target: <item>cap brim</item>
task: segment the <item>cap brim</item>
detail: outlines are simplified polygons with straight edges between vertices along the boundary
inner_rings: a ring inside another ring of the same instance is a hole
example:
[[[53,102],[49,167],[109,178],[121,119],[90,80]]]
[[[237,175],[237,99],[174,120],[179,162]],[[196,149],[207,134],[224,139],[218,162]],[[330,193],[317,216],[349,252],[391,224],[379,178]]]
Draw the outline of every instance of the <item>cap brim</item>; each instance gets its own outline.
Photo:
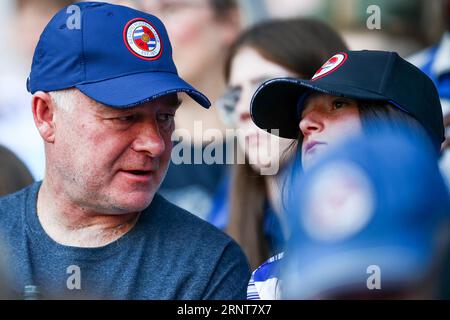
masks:
[[[177,74],[165,72],[151,72],[147,73],[138,73],[115,78],[97,82],[75,85],[78,89],[89,97],[98,102],[116,108],[129,108],[152,100],[168,94],[180,92],[185,92],[195,101],[205,108],[209,108],[211,104],[207,97],[180,78]]]
[[[312,81],[293,78],[275,78],[267,81],[260,86],[253,96],[251,104],[251,115],[254,122],[259,128],[267,130],[278,129],[279,136],[284,138],[295,139],[299,138],[299,118],[297,112],[297,105],[301,97],[309,91],[316,91],[336,96],[367,100],[388,100],[384,96],[365,90],[355,87],[346,85],[328,84],[323,81]]]

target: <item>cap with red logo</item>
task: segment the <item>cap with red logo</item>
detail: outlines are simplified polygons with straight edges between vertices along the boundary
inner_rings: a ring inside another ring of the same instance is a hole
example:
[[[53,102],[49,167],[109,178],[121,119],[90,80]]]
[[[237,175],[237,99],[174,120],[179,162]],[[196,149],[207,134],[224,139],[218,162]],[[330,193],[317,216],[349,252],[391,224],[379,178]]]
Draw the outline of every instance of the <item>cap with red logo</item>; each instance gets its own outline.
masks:
[[[424,127],[430,136],[435,146],[439,149],[441,144],[444,140],[444,131],[442,111],[438,93],[431,79],[421,71],[394,52],[362,50],[364,51],[349,51],[337,53],[326,62],[315,74],[310,81],[296,78],[278,78],[267,81],[259,87],[252,98],[251,107],[252,118],[256,125],[264,130],[278,129],[280,137],[295,139],[299,137],[299,123],[305,97],[310,93],[315,91],[337,96],[350,98],[358,100],[371,100],[388,102],[419,121]]]
[[[185,92],[202,106],[207,108],[211,105],[207,97],[187,83],[179,76],[172,58],[172,50],[166,29],[161,21],[155,16],[123,6],[99,2],[81,2],[60,11],[52,18],[42,33],[34,54],[30,76],[27,83],[28,92],[43,91],[47,92],[75,87],[94,100],[114,108],[124,108],[131,107],[170,93]]]

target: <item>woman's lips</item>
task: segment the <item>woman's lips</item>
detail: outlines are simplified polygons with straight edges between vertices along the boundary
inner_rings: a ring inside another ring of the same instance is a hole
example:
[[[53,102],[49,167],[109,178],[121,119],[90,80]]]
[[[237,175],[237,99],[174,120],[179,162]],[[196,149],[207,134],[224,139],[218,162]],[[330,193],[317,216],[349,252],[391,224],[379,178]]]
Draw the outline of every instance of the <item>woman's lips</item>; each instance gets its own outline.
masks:
[[[317,147],[317,146],[326,145],[326,143],[325,142],[315,141],[310,141],[305,145],[304,152],[305,155],[309,153],[314,152]]]

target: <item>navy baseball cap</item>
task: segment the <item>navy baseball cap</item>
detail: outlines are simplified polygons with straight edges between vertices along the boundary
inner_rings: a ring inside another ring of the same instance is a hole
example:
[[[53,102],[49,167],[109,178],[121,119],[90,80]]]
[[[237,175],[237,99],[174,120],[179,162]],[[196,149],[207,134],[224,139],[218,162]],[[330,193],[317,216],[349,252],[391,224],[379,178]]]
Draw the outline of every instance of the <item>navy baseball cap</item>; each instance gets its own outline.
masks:
[[[208,98],[179,77],[172,56],[172,50],[166,29],[161,21],[155,16],[123,6],[97,2],[82,2],[59,11],[46,26],[35,49],[30,75],[27,82],[28,92],[44,91],[45,92],[71,88],[76,88],[97,102],[116,108],[124,108],[131,107],[170,93],[184,92],[205,108],[211,106]]]
[[[425,127],[435,145],[440,147],[441,143],[445,140],[442,111],[438,93],[431,79],[416,67],[400,57],[397,53],[393,52],[365,50],[361,51],[349,51],[337,53],[326,62],[309,81],[295,78],[279,78],[266,81],[256,90],[251,103],[251,115],[255,124],[262,129],[279,129],[279,136],[292,139],[298,138],[300,134],[299,123],[305,97],[312,91],[316,91],[332,95],[362,100],[386,101],[410,115]]]
[[[334,297],[353,293],[368,293],[367,280],[377,267],[381,273],[381,291],[411,286],[427,277],[445,246],[441,237],[447,232],[450,219],[450,200],[448,190],[438,167],[437,158],[427,137],[412,134],[407,128],[393,129],[386,124],[379,124],[377,130],[363,135],[349,138],[317,162],[303,175],[299,169],[297,176],[292,181],[290,198],[286,205],[292,237],[289,241],[284,257],[283,290],[286,298],[311,299],[319,297]]]

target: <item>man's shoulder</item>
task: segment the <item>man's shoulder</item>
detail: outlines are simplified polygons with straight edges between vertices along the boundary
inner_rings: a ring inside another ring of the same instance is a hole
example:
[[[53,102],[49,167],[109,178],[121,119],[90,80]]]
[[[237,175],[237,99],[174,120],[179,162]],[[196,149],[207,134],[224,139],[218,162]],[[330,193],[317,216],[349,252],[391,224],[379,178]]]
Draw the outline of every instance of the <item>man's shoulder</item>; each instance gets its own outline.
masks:
[[[186,236],[191,236],[197,238],[203,237],[206,241],[208,238],[214,241],[210,244],[217,243],[227,244],[234,241],[229,236],[208,222],[166,200],[163,196],[156,194],[154,200],[153,211],[151,214],[156,216],[159,224],[163,228],[168,228],[179,234],[183,234]]]
[[[203,283],[202,292],[202,299],[245,299],[247,286],[250,276],[250,272],[247,259],[239,245],[226,234],[211,224],[188,212],[170,203],[158,195],[155,199],[155,205],[149,216],[155,214],[158,227],[154,228],[158,235],[158,240],[162,247],[168,250],[166,256],[176,257],[177,265],[182,266],[183,272],[191,273],[190,278],[194,275],[199,283]]]

